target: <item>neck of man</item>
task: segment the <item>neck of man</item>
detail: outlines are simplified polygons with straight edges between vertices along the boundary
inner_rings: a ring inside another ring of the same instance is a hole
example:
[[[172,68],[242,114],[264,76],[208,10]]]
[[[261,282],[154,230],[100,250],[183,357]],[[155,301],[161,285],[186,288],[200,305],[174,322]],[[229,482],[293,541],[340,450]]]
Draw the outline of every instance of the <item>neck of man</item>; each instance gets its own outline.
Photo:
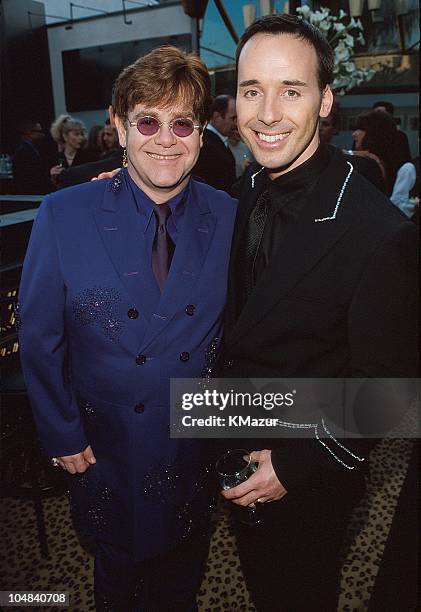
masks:
[[[317,131],[311,142],[308,146],[298,157],[285,167],[273,169],[269,168],[267,170],[268,176],[273,180],[293,170],[301,165],[311,158],[317,150],[320,144],[320,139]]]

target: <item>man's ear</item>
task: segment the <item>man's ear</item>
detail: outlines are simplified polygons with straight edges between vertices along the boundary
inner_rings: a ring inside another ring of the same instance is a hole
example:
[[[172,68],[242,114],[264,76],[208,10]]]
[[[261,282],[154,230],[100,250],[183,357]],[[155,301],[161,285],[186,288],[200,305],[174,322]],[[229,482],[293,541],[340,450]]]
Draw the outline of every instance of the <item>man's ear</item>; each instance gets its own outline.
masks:
[[[321,109],[320,107],[319,117],[327,117],[330,113],[333,103],[333,94],[331,88],[327,84],[322,94]]]
[[[119,115],[114,115],[115,128],[116,127],[117,128],[120,146],[124,148],[125,146],[126,148],[127,138],[127,133],[125,125],[125,121],[118,116]]]

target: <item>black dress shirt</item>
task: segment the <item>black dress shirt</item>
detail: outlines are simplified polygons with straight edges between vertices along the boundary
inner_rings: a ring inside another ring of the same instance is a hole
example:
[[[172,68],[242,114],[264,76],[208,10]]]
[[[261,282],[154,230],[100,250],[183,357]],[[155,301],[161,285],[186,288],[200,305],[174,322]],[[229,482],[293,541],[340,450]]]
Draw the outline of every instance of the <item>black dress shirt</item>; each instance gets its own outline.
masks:
[[[321,144],[311,158],[296,168],[273,180],[269,179],[267,189],[269,193],[269,208],[264,231],[255,261],[253,279],[255,284],[276,253],[289,226],[295,222],[304,207],[311,205],[311,192],[315,186],[319,177],[329,163],[330,155],[328,148]]]

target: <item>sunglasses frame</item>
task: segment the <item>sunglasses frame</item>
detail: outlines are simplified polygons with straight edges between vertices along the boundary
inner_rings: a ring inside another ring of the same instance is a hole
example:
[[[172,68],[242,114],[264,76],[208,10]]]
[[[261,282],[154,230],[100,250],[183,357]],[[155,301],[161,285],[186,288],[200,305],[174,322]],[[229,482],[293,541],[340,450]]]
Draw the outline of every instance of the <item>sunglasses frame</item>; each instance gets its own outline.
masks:
[[[135,121],[128,121],[128,124],[133,127],[134,126],[136,127],[139,133],[143,136],[153,136],[157,134],[160,130],[162,125],[167,125],[169,128],[172,134],[178,138],[186,138],[192,135],[195,129],[202,130],[202,125],[195,125],[191,119],[187,117],[179,117],[169,122],[160,121],[155,117],[146,115],[140,117]],[[180,136],[173,132],[173,127],[174,121],[182,120],[191,122],[193,130],[191,133],[185,136]],[[152,119],[158,123],[158,129],[152,134],[144,134],[140,131],[138,127],[138,122],[146,118]]]

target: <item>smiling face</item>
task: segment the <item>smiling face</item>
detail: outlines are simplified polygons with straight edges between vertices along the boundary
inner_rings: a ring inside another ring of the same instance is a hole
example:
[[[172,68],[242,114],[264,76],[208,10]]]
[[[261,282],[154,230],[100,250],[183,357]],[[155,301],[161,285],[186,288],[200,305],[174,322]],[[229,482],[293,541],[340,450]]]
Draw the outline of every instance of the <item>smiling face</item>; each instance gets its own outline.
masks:
[[[120,145],[127,148],[128,170],[131,177],[140,188],[156,203],[163,203],[179,193],[187,184],[192,169],[197,161],[202,143],[202,133],[196,128],[190,136],[184,138],[175,136],[167,124],[178,118],[189,118],[198,123],[189,111],[182,104],[169,108],[151,108],[139,103],[128,114],[128,121],[135,121],[142,116],[149,116],[157,118],[159,122],[165,122],[160,128],[157,133],[151,136],[144,136],[138,131],[136,126],[129,126],[127,122],[116,115],[115,120],[119,135]]]
[[[285,34],[257,34],[247,41],[240,54],[238,69],[237,110],[237,121],[239,132],[258,162],[269,170],[269,174],[273,179],[305,162],[317,149],[319,142],[318,124],[319,118],[328,116],[332,105],[333,97],[330,89],[327,85],[322,95],[318,82],[318,64],[315,50],[311,45],[291,35]]]

